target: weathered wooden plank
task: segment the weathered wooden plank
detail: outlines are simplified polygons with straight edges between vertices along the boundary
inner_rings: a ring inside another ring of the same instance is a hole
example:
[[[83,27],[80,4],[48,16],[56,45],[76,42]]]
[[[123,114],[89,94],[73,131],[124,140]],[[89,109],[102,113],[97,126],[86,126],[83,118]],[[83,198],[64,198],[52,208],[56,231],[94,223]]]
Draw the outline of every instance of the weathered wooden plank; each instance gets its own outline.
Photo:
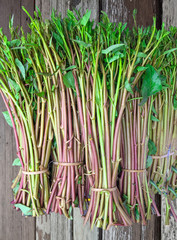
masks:
[[[115,239],[120,240],[129,239],[127,240],[141,239],[141,225],[139,224],[135,224],[130,227],[111,227],[109,230],[103,231],[102,238],[104,240],[110,240]]]
[[[140,0],[112,0],[106,1],[108,0],[102,0],[102,9],[107,13],[110,18],[110,20],[114,22],[118,22],[120,21],[124,23],[127,22],[129,27],[132,27],[134,23],[133,24],[133,19],[132,15],[134,9],[137,9],[137,15],[136,17],[138,25],[141,25],[146,26],[151,25],[153,20],[151,16],[157,16],[157,25],[160,25],[161,19],[161,5],[160,1],[150,0],[148,1],[144,0],[138,1]]]
[[[173,26],[177,26],[177,0],[163,0],[163,14],[162,18],[164,23],[165,23],[166,27],[168,27],[172,25]]]
[[[51,216],[51,240],[64,240],[62,239],[72,240],[73,225],[73,221],[68,219],[63,215],[59,215],[59,214],[52,213]]]
[[[161,224],[161,234],[162,238],[160,239],[165,240],[167,239],[172,240],[176,240],[177,238],[177,223],[173,217],[171,217],[170,222],[170,224],[169,225],[165,225],[165,216],[166,208],[165,199],[163,195],[162,197],[162,205],[161,209],[162,213]],[[173,205],[174,207],[175,212],[177,215],[177,201],[174,201]]]
[[[51,228],[49,222],[50,224],[50,215],[45,215],[43,216],[37,217],[36,220],[36,226],[37,224],[36,231],[36,240],[50,240],[51,238],[50,239],[51,233],[50,235],[51,231]]]
[[[87,9],[91,9],[92,11],[92,16],[91,14],[92,19],[94,19],[98,20],[99,18],[99,0],[89,1],[91,0],[69,0],[71,1],[65,0],[37,0],[36,3],[36,5],[41,11],[43,18],[50,18],[51,13],[52,9],[55,9],[59,14],[60,12],[63,18],[66,15],[67,9],[73,10],[74,9],[79,9],[84,13]]]
[[[91,229],[90,231],[90,226],[89,221],[84,227],[83,224],[84,219],[82,217],[81,219],[80,210],[77,208],[75,208],[73,212],[73,220],[74,218],[73,225],[73,239],[76,240],[91,240],[89,239],[95,240],[100,239],[99,236],[99,231],[95,226],[92,231]]]
[[[0,27],[3,27],[3,32],[9,36],[9,28],[8,30],[9,22],[9,17],[13,15],[14,15],[14,24],[15,26],[20,25],[20,1],[10,0],[1,0],[0,5]]]
[[[62,239],[72,240],[72,221],[67,219],[62,215],[51,213],[51,214],[38,217],[36,220],[36,240],[64,240]]]
[[[23,26],[23,30],[26,32],[29,31],[28,25],[30,22],[30,20],[26,13],[24,11],[20,11],[20,25]],[[32,1],[23,1],[21,5],[25,7],[29,13],[33,16],[33,13],[35,5],[35,0],[30,0]]]
[[[102,235],[102,239],[105,240],[110,240],[114,239],[121,240],[125,240],[123,239],[129,240],[131,239],[132,227],[110,227],[110,229],[108,230],[103,231]]]

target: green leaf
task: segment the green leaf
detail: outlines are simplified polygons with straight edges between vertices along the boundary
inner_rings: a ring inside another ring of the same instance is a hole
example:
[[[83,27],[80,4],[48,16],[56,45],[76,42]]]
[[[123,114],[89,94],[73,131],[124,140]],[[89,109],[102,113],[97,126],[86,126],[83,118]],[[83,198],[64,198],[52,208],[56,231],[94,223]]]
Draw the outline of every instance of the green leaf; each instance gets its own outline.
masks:
[[[63,76],[63,81],[64,83],[67,88],[75,88],[75,82],[74,77],[72,71],[70,71]]]
[[[7,77],[8,80],[15,90],[17,92],[21,91],[20,90],[19,84],[18,84],[13,80]]]
[[[176,111],[177,109],[177,93],[176,93],[173,98],[173,106]]]
[[[48,76],[46,77],[51,77],[56,73],[58,72],[59,68],[59,66],[57,66],[56,70],[52,73],[48,72],[50,73],[46,72],[38,72],[39,75]]]
[[[40,97],[45,98],[45,92],[41,91],[43,92],[39,92],[35,94]]]
[[[81,25],[86,26],[86,25],[90,18],[91,14],[91,10],[89,11],[87,11],[85,15],[82,17],[81,22],[80,20]]]
[[[142,71],[146,71],[144,70],[148,69],[148,67],[138,66],[137,69],[138,72]]]
[[[78,40],[72,40],[75,42],[79,44],[79,45],[84,47],[87,48],[93,46],[89,43],[85,43],[84,41]]]
[[[133,94],[133,91],[131,85],[128,81],[127,79],[125,82],[125,86],[126,90],[132,94]]]
[[[109,47],[106,49],[102,50],[102,54],[107,54],[114,50],[122,47],[126,45],[124,44],[116,44],[114,45],[113,45]]]
[[[142,52],[138,52],[137,57],[139,58],[143,58],[147,57],[147,54],[146,54]]]
[[[25,69],[25,68],[22,63],[17,57],[15,60],[15,62],[21,73],[24,79],[25,79],[26,74]]]
[[[26,59],[30,65],[31,63],[32,65],[32,62],[30,58],[26,58]]]
[[[154,186],[160,195],[161,193],[161,191],[158,187],[153,180],[148,181],[150,182],[150,184]]]
[[[81,184],[82,182],[82,176],[79,176],[78,179],[78,184]]]
[[[67,68],[63,70],[66,71],[72,70],[78,67],[75,65],[71,65],[73,66],[70,66]]]
[[[151,120],[157,122],[161,121],[155,117],[156,116],[151,115]]]
[[[167,181],[170,181],[171,178],[173,173],[172,172],[169,174],[169,178],[168,176]]]
[[[12,14],[12,18],[11,16],[9,23],[9,27],[12,28],[13,26],[14,18],[14,14]]]
[[[8,42],[8,46],[11,47],[19,46],[21,42],[19,39],[13,39],[13,40]]]
[[[112,57],[109,57],[108,59],[108,63],[112,63],[114,61],[119,59],[120,58],[124,57],[124,54],[119,52],[117,53]]]
[[[22,204],[18,204],[20,203],[14,205],[14,206],[20,209],[25,216],[31,216],[32,214],[32,209],[31,208],[26,206]]]
[[[149,139],[148,144],[148,148],[149,150],[148,155],[155,155],[157,151],[157,149],[154,142],[153,141]]]
[[[52,87],[51,91],[54,92],[55,88],[55,85],[52,85]]]
[[[9,126],[13,127],[11,119],[9,114],[8,111],[6,111],[2,112],[2,113],[5,119]]]
[[[163,55],[169,54],[177,50],[177,48],[173,48],[169,50],[168,50],[163,53]]]
[[[152,106],[152,112],[157,115],[157,112],[153,104]]]
[[[139,104],[142,105],[147,101],[148,97],[149,97],[156,94],[157,93],[162,90],[162,83],[161,81],[162,79],[159,74],[154,68],[153,66],[149,65],[146,66],[148,67],[147,70],[145,72],[144,76],[141,90],[143,98],[142,102]]]
[[[116,205],[113,201],[113,211],[115,214],[116,210]]]
[[[71,221],[73,219],[72,214],[72,208],[73,210],[72,205],[70,205],[68,212],[68,214]]]
[[[146,162],[146,168],[149,168],[152,164],[153,160],[151,156],[148,156]]]
[[[127,25],[127,23],[125,23],[122,27],[122,32],[123,32]]]
[[[140,214],[138,210],[138,206],[136,204],[135,209],[135,217],[137,221],[140,219]]]
[[[21,163],[19,158],[16,158],[13,162],[12,166],[21,166]]]
[[[36,80],[35,78],[32,78],[33,84],[34,87],[37,92],[39,92],[39,91]]]
[[[126,209],[128,213],[129,214],[130,214],[130,210],[131,206],[130,208],[129,204],[127,204],[127,200],[123,202],[123,204]]]
[[[173,166],[171,167],[172,171],[174,171],[177,175],[177,169]]]
[[[174,189],[169,186],[168,185],[168,190],[172,192],[175,197],[177,198],[177,194],[174,190]]]
[[[20,185],[19,181],[13,189],[14,194],[16,194],[18,191]]]
[[[78,208],[79,204],[78,195],[73,203],[74,203],[76,208],[77,206]]]

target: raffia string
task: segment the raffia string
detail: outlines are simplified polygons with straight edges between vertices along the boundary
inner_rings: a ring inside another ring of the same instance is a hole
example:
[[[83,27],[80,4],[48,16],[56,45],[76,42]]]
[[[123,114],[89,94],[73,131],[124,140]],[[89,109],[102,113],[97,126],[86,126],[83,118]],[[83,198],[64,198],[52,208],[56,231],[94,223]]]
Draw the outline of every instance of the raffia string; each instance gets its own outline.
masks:
[[[127,172],[133,173],[137,173],[146,172],[146,169],[122,169],[122,171]]]
[[[153,160],[154,159],[159,159],[163,158],[174,155],[175,152],[171,152],[173,153],[168,153],[164,155],[160,156],[151,156]]]
[[[31,172],[26,171],[22,171],[23,174],[28,175],[36,175],[46,173],[48,172],[48,169],[43,169],[43,170]]]
[[[68,167],[75,166],[83,165],[85,163],[81,162],[75,162],[71,163],[65,162],[53,162],[54,165],[64,166]]]
[[[93,188],[92,186],[91,191],[97,192],[106,191],[112,192],[117,190],[117,187],[116,186],[112,188],[105,188],[107,189],[103,188]]]

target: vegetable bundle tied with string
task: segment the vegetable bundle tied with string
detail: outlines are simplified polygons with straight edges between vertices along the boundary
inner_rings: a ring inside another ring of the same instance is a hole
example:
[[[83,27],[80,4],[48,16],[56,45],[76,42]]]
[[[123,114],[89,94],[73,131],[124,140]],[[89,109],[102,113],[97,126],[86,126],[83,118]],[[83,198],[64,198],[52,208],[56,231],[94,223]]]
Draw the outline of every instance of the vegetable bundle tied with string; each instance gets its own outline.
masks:
[[[90,20],[91,11],[87,11],[83,17],[78,11],[72,12],[68,10],[67,15],[63,20],[52,11],[51,20],[43,21],[39,10],[34,13],[34,18],[24,9],[31,20],[29,27],[31,32],[25,37],[22,29],[20,33],[12,27],[12,19],[10,24],[11,42],[1,31],[0,54],[0,90],[7,109],[4,116],[14,129],[18,157],[13,164],[20,166],[20,171],[13,183],[14,199],[13,203],[16,208],[21,209],[24,215],[37,215],[52,212],[63,214],[68,218],[72,218],[72,208],[78,206],[86,224],[89,219],[92,229],[95,225],[104,229],[113,225],[128,226],[135,222],[142,222],[144,225],[154,212],[160,216],[153,197],[157,192],[166,195],[167,213],[166,222],[168,223],[170,209],[173,216],[177,218],[172,207],[171,200],[176,197],[176,130],[176,111],[177,107],[176,86],[176,28],[171,28],[170,31],[165,30],[163,24],[161,29],[157,31],[155,18],[152,27],[144,28],[137,27],[135,18],[135,27],[130,31],[123,23],[115,24],[110,22],[106,14],[102,13],[100,22],[96,24]]]
[[[13,166],[21,166],[17,176],[13,181],[12,187],[14,194],[14,199],[12,202],[15,208],[20,209],[24,215],[31,215],[36,216],[43,214],[47,207],[50,193],[49,191],[48,170],[48,165],[51,152],[51,147],[53,136],[53,132],[48,112],[48,104],[45,98],[42,97],[46,87],[43,84],[43,79],[40,77],[36,77],[36,73],[41,71],[39,62],[32,60],[41,54],[36,52],[33,45],[33,36],[28,35],[26,40],[22,30],[22,37],[8,41],[6,36],[1,31],[0,36],[1,40],[0,51],[0,92],[5,104],[7,111],[3,113],[10,126],[13,127],[15,137],[17,153],[18,158],[13,161]],[[12,38],[16,33],[12,25],[10,27]]]

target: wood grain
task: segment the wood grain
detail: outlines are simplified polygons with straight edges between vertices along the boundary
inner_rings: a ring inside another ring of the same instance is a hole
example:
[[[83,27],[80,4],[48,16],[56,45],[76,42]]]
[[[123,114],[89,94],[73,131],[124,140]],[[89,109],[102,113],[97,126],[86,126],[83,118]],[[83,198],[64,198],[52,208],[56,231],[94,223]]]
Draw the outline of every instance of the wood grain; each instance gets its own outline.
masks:
[[[165,23],[166,27],[173,26],[177,26],[177,0],[163,0],[163,14],[162,18],[164,23]]]
[[[83,218],[81,218],[80,214],[80,210],[77,208],[75,208],[73,212],[74,212],[73,215],[73,239],[76,240],[95,240],[99,239],[99,231],[95,226],[91,231],[90,229],[90,225],[88,221],[84,227],[83,224]]]
[[[156,15],[157,17],[157,25],[160,26],[161,24],[161,6],[160,1],[150,0],[149,1],[143,0],[112,0],[106,1],[108,0],[102,0],[102,9],[107,13],[110,18],[112,22],[118,22],[120,21],[124,23],[127,22],[129,27],[132,27],[134,23],[132,15],[133,15],[133,10],[137,8],[137,15],[136,17],[138,25],[141,25],[146,26],[151,25],[153,21],[152,17]]]
[[[63,17],[66,15],[67,11],[67,9],[72,10],[76,9],[78,10],[80,9],[82,14],[83,13],[88,9],[92,9],[92,13],[91,18],[94,19],[98,20],[99,18],[99,0],[69,0],[37,0],[36,3],[36,5],[41,11],[43,18],[50,18],[51,13],[53,9],[56,10],[57,13],[61,13],[62,18]]]

